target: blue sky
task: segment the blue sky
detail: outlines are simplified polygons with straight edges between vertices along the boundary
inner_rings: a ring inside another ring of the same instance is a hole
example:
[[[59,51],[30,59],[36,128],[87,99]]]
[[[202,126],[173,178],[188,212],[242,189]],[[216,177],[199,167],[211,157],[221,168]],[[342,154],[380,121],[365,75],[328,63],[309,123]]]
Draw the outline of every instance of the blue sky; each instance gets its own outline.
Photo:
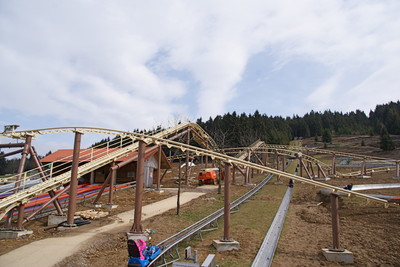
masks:
[[[104,0],[68,1],[12,1],[0,0],[0,125],[19,124],[24,129],[64,126],[93,126],[126,130],[172,124],[180,119],[194,120],[200,116],[204,119],[231,111],[253,113],[256,109],[269,115],[290,116],[294,114],[302,115],[311,110],[322,111],[328,109],[346,112],[359,109],[369,112],[375,105],[400,100],[400,2],[396,0],[324,0],[275,1],[263,0],[241,1],[108,1]]]

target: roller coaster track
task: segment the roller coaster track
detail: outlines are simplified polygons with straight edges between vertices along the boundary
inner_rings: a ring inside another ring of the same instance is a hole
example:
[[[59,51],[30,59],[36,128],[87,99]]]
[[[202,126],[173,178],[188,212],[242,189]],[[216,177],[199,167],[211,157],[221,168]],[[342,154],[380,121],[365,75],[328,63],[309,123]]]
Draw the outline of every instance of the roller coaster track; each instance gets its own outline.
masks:
[[[348,157],[365,160],[375,160],[381,162],[389,162],[394,163],[398,161],[400,160],[398,160],[389,158],[377,157],[345,152],[333,151],[331,150],[314,148],[299,146],[281,145],[265,144],[265,149],[272,150],[270,149],[285,150],[290,150],[294,149],[300,152],[306,153],[311,152],[321,154],[326,154],[333,155],[341,157]],[[238,148],[231,148],[221,149],[221,151],[223,151],[228,154],[229,154],[230,151],[241,150],[249,149],[251,147],[240,147]],[[305,155],[307,154],[303,154],[303,156]]]
[[[125,137],[129,137],[134,141],[142,140],[148,144],[152,144],[154,139],[158,139],[162,140],[167,137],[184,129],[189,128],[195,131],[194,139],[200,144],[211,149],[216,148],[216,144],[201,127],[193,123],[183,123],[162,131],[151,136],[136,133],[113,130],[88,127],[73,127],[53,128],[33,130],[13,132],[8,134],[2,134],[2,137],[15,138],[24,138],[28,135],[34,136],[37,135],[72,132],[93,133],[104,134]],[[68,171],[62,174],[24,190],[18,192],[0,200],[0,220],[9,211],[20,204],[27,203],[30,199],[43,193],[55,189],[68,182],[71,177],[71,171]],[[138,149],[138,142],[135,142],[130,145],[109,153],[106,155],[82,165],[78,169],[78,177],[82,176],[112,162],[118,158],[125,156]]]
[[[300,151],[299,146],[292,146],[274,145],[266,144],[262,141],[256,141],[254,144],[248,147],[244,147],[231,149],[221,150],[229,154],[238,153],[236,157],[240,159],[245,159],[249,152],[250,151],[256,153],[265,153],[274,155],[276,153],[281,156],[293,157],[297,157]],[[313,163],[318,164],[322,167],[330,171],[332,168],[331,166],[311,156],[306,154],[302,154],[301,156],[304,161]],[[336,173],[340,175],[337,171]]]
[[[203,155],[211,157],[213,159],[251,168],[272,174],[278,175],[282,178],[287,178],[296,180],[305,183],[347,194],[383,203],[388,206],[388,201],[369,196],[355,192],[350,192],[341,188],[308,179],[281,171],[220,153],[210,150],[217,145],[212,140],[204,131],[201,127],[194,123],[182,123],[151,136],[137,133],[95,128],[83,127],[74,127],[56,128],[15,132],[8,134],[3,134],[4,137],[19,138],[23,138],[27,135],[32,135],[65,132],[76,132],[74,131],[107,134],[112,134],[131,138],[135,141],[142,140],[147,144],[163,145],[169,148],[173,147],[181,150],[191,152],[198,156]],[[10,196],[0,200],[0,220],[10,210],[20,204],[26,203],[31,198],[40,194],[56,188],[68,182],[71,176],[71,172],[67,172],[25,190],[20,191]],[[112,152],[102,157],[80,166],[78,169],[78,177],[90,172],[138,149],[138,142]],[[205,145],[207,149],[197,147],[166,139],[165,138],[170,135],[190,127],[197,132],[201,144]],[[209,145],[205,144],[209,141]]]
[[[202,229],[206,227],[219,218],[223,216],[224,212],[224,208],[222,208],[207,216],[186,228],[157,244],[162,250],[161,254],[156,257],[152,262],[150,262],[149,266],[154,266],[155,263],[162,258],[164,254],[189,237],[197,233]],[[267,184],[272,177],[272,175],[268,175],[267,177],[254,188],[231,203],[230,208],[231,210],[237,207],[251,197]]]

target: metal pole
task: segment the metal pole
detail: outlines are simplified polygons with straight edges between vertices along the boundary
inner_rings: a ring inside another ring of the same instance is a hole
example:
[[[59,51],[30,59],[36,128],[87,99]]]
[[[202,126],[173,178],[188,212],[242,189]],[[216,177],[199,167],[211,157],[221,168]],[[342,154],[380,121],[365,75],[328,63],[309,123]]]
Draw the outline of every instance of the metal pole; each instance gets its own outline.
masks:
[[[79,160],[80,146],[82,133],[77,131],[75,133],[74,147],[71,170],[71,177],[69,195],[68,211],[67,216],[67,226],[71,226],[69,227],[75,226],[74,222],[74,218],[76,207],[77,188],[78,184],[78,170]]]
[[[113,203],[113,193],[116,181],[117,171],[117,169],[110,168],[111,173],[110,184],[108,200],[108,205],[112,205]],[[116,165],[115,160],[112,164],[112,167]]]
[[[143,187],[144,183],[144,167],[145,149],[146,143],[142,140],[139,141],[138,158],[137,164],[136,187],[135,202],[134,219],[134,223],[132,227],[130,232],[137,233],[142,233],[143,231],[141,222],[142,204]]]
[[[189,150],[186,150],[186,154],[185,167],[185,184],[188,185],[189,175]],[[190,144],[190,129],[188,129],[187,136],[186,140],[188,145]]]
[[[230,163],[225,163],[225,167],[224,194],[224,235],[222,240],[220,241],[231,241],[230,234],[230,180],[232,167]]]
[[[332,223],[332,229],[333,245],[332,250],[339,251],[341,251],[339,241],[339,216],[338,212],[339,206],[338,202],[339,196],[336,194],[332,193],[331,196],[331,203]]]
[[[218,194],[221,194],[221,188],[222,190],[221,185],[221,177],[222,179],[221,174],[221,168],[219,164],[219,169],[218,184]]]
[[[162,151],[162,147],[160,144],[158,151],[158,166],[156,178],[157,179],[156,182],[156,190],[159,191],[160,191],[161,175],[161,159]]]
[[[334,177],[336,174],[336,156],[337,155],[333,154],[332,161],[332,173],[331,173]]]
[[[366,175],[366,159],[364,158],[362,163],[362,167],[361,174],[362,176]]]
[[[179,215],[180,211],[180,200],[181,184],[181,158],[179,158],[178,175],[178,187],[177,204],[177,215]]]
[[[300,155],[299,160],[299,166],[300,176],[303,177],[303,167],[302,158]]]

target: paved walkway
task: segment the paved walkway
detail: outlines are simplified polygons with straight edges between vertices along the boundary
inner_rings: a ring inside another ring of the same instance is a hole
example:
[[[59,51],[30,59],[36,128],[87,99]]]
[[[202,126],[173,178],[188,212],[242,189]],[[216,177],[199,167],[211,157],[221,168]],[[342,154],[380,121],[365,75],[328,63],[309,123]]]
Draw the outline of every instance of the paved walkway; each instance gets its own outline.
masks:
[[[129,227],[132,223],[134,212],[132,210],[117,215],[118,219],[112,223],[98,228],[91,229],[86,232],[81,232],[77,235],[64,237],[43,239],[43,240],[36,241],[0,256],[0,266],[15,267],[22,267],[26,266],[33,267],[50,267],[67,257],[70,256],[79,251],[80,247],[91,238],[97,235],[119,227]],[[144,206],[142,209],[142,218],[143,220],[165,212],[176,207],[177,195],[158,202]],[[181,194],[180,200],[181,204],[184,204],[204,194],[205,193],[193,192],[185,192]]]

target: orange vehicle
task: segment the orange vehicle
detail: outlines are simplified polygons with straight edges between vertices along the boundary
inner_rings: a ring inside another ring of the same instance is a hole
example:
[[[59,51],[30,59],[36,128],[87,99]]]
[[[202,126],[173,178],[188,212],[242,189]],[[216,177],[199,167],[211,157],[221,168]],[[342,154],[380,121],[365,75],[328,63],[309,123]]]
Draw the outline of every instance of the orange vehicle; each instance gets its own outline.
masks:
[[[201,169],[198,174],[198,177],[197,177],[199,185],[208,184],[216,184],[218,183],[219,169],[217,168],[207,168],[205,169]],[[221,179],[223,179],[223,173],[221,173]]]

